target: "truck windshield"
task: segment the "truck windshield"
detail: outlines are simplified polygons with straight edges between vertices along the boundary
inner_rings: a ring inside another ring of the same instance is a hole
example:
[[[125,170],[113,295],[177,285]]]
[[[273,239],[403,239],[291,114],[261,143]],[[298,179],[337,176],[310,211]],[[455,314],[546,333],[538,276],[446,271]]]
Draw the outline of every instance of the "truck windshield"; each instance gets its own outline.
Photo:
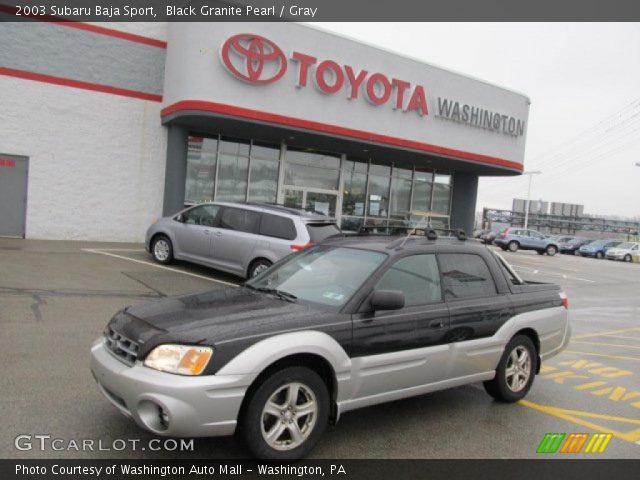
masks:
[[[335,307],[342,307],[360,287],[369,276],[383,263],[387,256],[383,253],[359,249],[324,246],[318,246],[299,252],[288,257],[282,262],[246,283],[249,288],[286,295],[291,299],[300,299]]]

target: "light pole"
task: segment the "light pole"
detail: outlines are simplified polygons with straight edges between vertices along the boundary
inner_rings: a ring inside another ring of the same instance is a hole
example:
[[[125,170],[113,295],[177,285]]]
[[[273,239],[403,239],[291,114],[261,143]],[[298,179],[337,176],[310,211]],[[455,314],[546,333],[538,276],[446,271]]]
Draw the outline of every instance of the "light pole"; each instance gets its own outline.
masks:
[[[528,188],[525,207],[525,212],[524,229],[528,229],[528,221],[529,213],[530,199],[532,179],[533,175],[537,175],[543,173],[540,171],[525,171],[522,175],[529,175],[529,179]]]

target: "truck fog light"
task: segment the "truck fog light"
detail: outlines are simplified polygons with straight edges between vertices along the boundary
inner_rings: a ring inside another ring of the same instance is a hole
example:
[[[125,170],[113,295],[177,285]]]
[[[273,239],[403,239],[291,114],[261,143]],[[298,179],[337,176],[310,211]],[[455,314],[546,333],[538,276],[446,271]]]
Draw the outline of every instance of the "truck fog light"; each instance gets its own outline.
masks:
[[[145,426],[151,430],[161,432],[168,430],[170,423],[170,417],[168,412],[164,408],[152,401],[148,400],[142,400],[138,406],[138,415]]]

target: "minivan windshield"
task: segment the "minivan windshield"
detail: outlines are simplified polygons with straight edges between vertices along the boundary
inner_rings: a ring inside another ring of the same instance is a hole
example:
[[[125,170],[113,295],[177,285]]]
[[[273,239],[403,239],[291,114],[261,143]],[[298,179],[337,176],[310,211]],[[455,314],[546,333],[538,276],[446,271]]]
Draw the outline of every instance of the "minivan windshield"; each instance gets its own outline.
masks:
[[[304,300],[334,307],[342,307],[366,280],[384,261],[388,255],[384,253],[353,248],[316,246],[292,255],[281,262],[245,284],[249,288],[275,294],[289,300]]]

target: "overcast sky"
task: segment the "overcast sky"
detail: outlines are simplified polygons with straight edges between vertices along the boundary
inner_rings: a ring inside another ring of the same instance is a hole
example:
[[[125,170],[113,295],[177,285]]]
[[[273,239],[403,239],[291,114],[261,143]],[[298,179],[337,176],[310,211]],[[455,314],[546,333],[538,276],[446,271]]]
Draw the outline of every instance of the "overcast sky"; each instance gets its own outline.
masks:
[[[543,171],[533,178],[531,198],[585,205],[585,213],[627,216],[640,216],[640,167],[634,165],[640,161],[640,24],[597,24],[527,23],[499,24],[467,23],[458,24],[436,23],[417,24],[319,23],[317,26],[473,76],[527,94],[532,100],[528,126],[525,169]],[[511,208],[512,197],[525,198],[528,179],[524,177],[481,178],[477,207]]]

